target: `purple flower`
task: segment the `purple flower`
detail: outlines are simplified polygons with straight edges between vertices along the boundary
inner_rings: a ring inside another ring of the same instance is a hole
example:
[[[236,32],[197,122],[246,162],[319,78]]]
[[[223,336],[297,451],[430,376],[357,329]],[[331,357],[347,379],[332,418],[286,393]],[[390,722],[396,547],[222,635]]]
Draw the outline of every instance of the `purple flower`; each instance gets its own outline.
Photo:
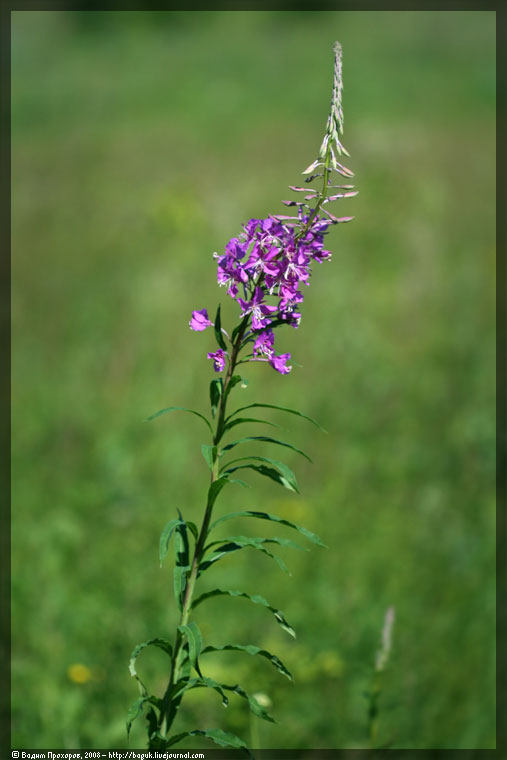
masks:
[[[207,354],[207,359],[214,359],[214,368],[215,372],[222,372],[225,366],[225,361],[226,353],[223,349],[219,349],[215,352],[211,352]]]
[[[277,306],[272,306],[262,303],[265,294],[261,287],[256,287],[252,300],[248,302],[240,298],[237,299],[242,309],[242,317],[252,312],[252,326],[253,330],[259,330],[265,328],[271,321],[267,316],[277,311]]]
[[[206,308],[201,310],[196,310],[192,312],[192,317],[189,323],[190,328],[195,331],[202,331],[213,324],[208,318],[208,314]]]
[[[265,219],[251,219],[243,225],[241,234],[229,240],[223,254],[214,253],[217,263],[217,277],[219,284],[226,286],[228,295],[241,306],[241,318],[251,314],[251,328],[254,340],[252,361],[269,361],[275,370],[286,375],[291,371],[291,366],[287,364],[291,354],[275,355],[273,330],[269,328],[275,318],[297,329],[301,319],[298,309],[304,298],[299,286],[309,284],[313,262],[321,263],[331,257],[330,251],[324,249],[324,238],[334,221],[316,216],[307,228],[313,209],[304,210],[301,204],[295,217],[269,217]],[[193,314],[191,328],[201,331],[211,324],[204,310]],[[207,355],[215,360],[215,369],[220,372],[225,364],[225,352],[220,351]],[[266,304],[267,296],[278,297],[278,306]]]
[[[269,362],[273,368],[277,371],[282,374],[288,374],[291,370],[293,366],[286,366],[287,361],[291,359],[291,354],[289,353],[278,355],[278,356],[273,354],[269,360]]]
[[[263,356],[271,357],[273,353],[274,338],[274,334],[272,330],[267,330],[258,334],[254,343],[253,351],[254,357]]]

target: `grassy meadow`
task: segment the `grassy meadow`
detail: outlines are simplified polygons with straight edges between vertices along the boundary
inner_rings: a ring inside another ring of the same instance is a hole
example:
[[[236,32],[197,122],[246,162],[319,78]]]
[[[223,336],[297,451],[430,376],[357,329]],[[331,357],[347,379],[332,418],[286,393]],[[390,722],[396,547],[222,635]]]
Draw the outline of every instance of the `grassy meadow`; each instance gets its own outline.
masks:
[[[238,405],[261,401],[296,407],[325,425],[327,436],[299,419],[266,410],[264,417],[284,426],[283,437],[311,453],[313,465],[291,453],[282,457],[297,473],[301,496],[251,475],[249,490],[229,487],[217,505],[217,515],[240,508],[265,510],[302,524],[322,537],[329,549],[281,550],[292,576],[249,549],[225,560],[202,579],[202,590],[223,586],[260,594],[282,610],[299,635],[293,641],[264,609],[241,600],[215,599],[195,612],[206,643],[254,643],[279,655],[296,677],[293,685],[262,660],[228,652],[208,656],[207,675],[268,696],[278,724],[252,723],[243,700],[232,698],[227,712],[212,691],[200,690],[187,696],[176,729],[219,726],[265,748],[368,748],[367,698],[386,608],[396,607],[391,657],[384,675],[378,741],[398,749],[495,747],[494,366],[495,210],[495,14],[491,12],[302,12],[288,11],[133,12],[25,11],[12,13],[12,673],[13,747],[29,748],[145,747],[144,720],[135,723],[128,746],[124,717],[138,690],[126,667],[134,645],[156,636],[172,636],[177,620],[170,563],[159,569],[158,543],[161,530],[180,508],[187,520],[200,520],[209,473],[199,450],[207,436],[200,420],[174,413],[145,425],[144,418],[168,404],[207,410],[213,336],[189,332],[190,311],[223,303],[224,324],[233,324],[237,311],[217,285],[213,257],[249,218],[284,212],[281,203],[320,147],[331,94],[333,41],[339,39],[344,48],[344,137],[359,194],[338,208],[355,220],[329,233],[333,261],[316,268],[304,301],[301,328],[280,334],[280,350],[291,352],[297,367],[285,378],[261,364],[246,367],[249,388],[234,390]],[[167,661],[159,650],[143,652],[138,668],[159,695],[167,682]],[[231,522],[224,531],[256,535],[259,526]],[[266,443],[255,452],[277,457]],[[195,740],[181,747],[211,746]]]

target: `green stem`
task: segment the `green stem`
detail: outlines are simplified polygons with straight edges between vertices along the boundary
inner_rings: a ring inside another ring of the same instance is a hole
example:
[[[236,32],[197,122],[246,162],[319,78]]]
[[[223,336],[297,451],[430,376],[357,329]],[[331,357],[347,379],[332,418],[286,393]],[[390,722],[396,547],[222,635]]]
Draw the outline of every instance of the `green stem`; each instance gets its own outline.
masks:
[[[190,615],[194,589],[208,534],[213,509],[213,505],[208,502],[195,546],[190,572],[187,579],[180,618],[179,626],[186,625]],[[248,319],[237,333],[232,349],[228,369],[224,380],[222,393],[219,404],[216,429],[212,444],[217,447],[223,435],[228,395],[230,390],[230,384],[236,366],[244,335],[248,327]],[[174,685],[178,682],[182,663],[182,651],[183,637],[179,629],[177,632],[171,664],[171,670],[169,682],[163,700],[159,720],[159,728],[165,723],[165,732],[169,729],[172,717],[170,712],[171,702],[171,691]],[[218,450],[211,474],[211,485],[219,476]]]

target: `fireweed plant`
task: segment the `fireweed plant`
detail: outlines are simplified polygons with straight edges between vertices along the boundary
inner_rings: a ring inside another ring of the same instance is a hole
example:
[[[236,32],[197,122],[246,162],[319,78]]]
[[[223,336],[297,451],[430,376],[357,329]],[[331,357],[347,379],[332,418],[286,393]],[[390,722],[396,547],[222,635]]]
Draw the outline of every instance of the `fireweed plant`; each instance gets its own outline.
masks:
[[[331,105],[324,138],[317,157],[303,173],[307,187],[290,186],[299,199],[282,202],[295,210],[293,215],[274,215],[264,219],[251,219],[240,234],[229,241],[223,254],[215,254],[218,270],[218,282],[238,306],[238,324],[230,331],[222,328],[220,306],[212,323],[205,308],[194,310],[189,325],[197,333],[212,328],[218,347],[207,354],[218,377],[210,383],[211,419],[197,411],[174,406],[158,411],[150,419],[179,409],[200,417],[209,430],[212,442],[202,445],[202,454],[212,474],[200,527],[179,515],[166,525],[160,538],[160,562],[165,560],[172,538],[175,551],[174,592],[179,611],[179,622],[173,642],[156,637],[137,646],[130,659],[129,672],[137,680],[141,695],[129,710],[127,721],[128,733],[134,720],[144,712],[147,720],[148,747],[166,749],[189,736],[203,736],[224,747],[248,749],[242,739],[219,728],[205,728],[173,733],[173,725],[184,695],[193,689],[206,688],[216,691],[226,707],[230,692],[244,699],[255,717],[275,722],[263,706],[239,685],[219,683],[206,675],[205,658],[209,652],[234,651],[265,658],[282,674],[292,680],[289,670],[276,655],[251,644],[216,644],[204,646],[198,625],[191,617],[196,608],[216,596],[242,597],[271,611],[281,628],[292,636],[296,634],[281,611],[259,596],[232,589],[216,588],[195,596],[196,585],[203,574],[232,552],[250,547],[274,559],[285,569],[282,560],[270,551],[269,544],[301,548],[288,538],[231,536],[213,539],[211,535],[215,528],[234,518],[270,521],[293,529],[315,544],[325,546],[317,536],[299,525],[263,511],[239,511],[224,515],[212,522],[213,512],[219,493],[230,483],[242,483],[237,476],[242,470],[251,470],[292,491],[299,491],[294,473],[281,461],[263,456],[235,456],[238,447],[251,442],[263,442],[290,449],[309,459],[306,454],[289,443],[264,435],[228,439],[238,426],[248,423],[260,423],[277,427],[273,423],[251,417],[251,410],[261,408],[277,409],[303,418],[321,427],[303,412],[267,403],[253,403],[228,411],[232,389],[247,382],[236,371],[238,366],[250,362],[264,362],[283,376],[291,372],[291,354],[275,352],[275,332],[282,326],[298,327],[301,319],[300,310],[313,265],[330,261],[331,252],[324,247],[325,235],[333,225],[352,220],[349,216],[337,217],[328,210],[330,202],[356,195],[351,184],[333,184],[339,177],[350,178],[354,174],[337,160],[343,154],[348,155],[339,138],[343,131],[341,45],[334,43],[334,84]],[[136,671],[136,659],[147,646],[157,646],[166,653],[170,661],[169,679],[163,697],[151,695]]]

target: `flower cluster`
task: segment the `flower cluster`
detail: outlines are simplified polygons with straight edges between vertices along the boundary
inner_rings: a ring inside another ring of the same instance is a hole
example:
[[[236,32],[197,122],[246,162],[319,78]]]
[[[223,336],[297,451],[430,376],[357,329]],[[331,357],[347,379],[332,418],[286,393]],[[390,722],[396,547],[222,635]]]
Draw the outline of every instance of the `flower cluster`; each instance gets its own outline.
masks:
[[[227,294],[237,302],[241,310],[241,318],[251,316],[251,329],[248,335],[253,345],[250,361],[267,361],[274,369],[282,374],[287,374],[292,369],[287,364],[291,354],[275,355],[273,328],[285,323],[297,329],[301,318],[299,307],[303,300],[302,285],[309,285],[312,262],[322,262],[331,258],[331,253],[324,249],[324,235],[332,222],[315,216],[304,215],[301,211],[291,224],[271,216],[266,219],[251,219],[243,228],[244,232],[227,242],[224,255],[214,254],[218,265],[217,279],[219,284],[227,287]],[[201,331],[212,325],[206,310],[193,311],[190,327],[194,330]],[[222,371],[225,365],[225,354],[223,350],[208,354],[208,358],[213,359],[216,372]]]

